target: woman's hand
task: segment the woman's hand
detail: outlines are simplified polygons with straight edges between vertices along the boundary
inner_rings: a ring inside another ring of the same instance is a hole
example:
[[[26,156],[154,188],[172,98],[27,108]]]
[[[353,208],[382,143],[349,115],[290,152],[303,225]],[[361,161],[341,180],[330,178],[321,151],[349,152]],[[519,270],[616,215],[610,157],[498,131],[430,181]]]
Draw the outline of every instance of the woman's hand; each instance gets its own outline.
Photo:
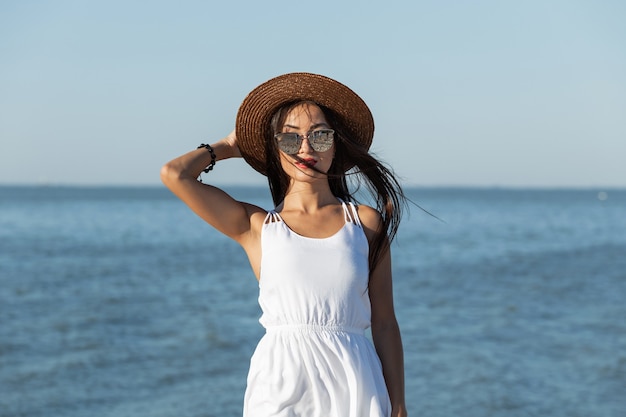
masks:
[[[400,407],[394,407],[391,414],[391,417],[407,417],[407,412],[403,405]]]
[[[231,152],[231,157],[241,157],[241,153],[237,144],[236,131],[234,130],[226,136],[222,141],[230,147],[232,154]]]

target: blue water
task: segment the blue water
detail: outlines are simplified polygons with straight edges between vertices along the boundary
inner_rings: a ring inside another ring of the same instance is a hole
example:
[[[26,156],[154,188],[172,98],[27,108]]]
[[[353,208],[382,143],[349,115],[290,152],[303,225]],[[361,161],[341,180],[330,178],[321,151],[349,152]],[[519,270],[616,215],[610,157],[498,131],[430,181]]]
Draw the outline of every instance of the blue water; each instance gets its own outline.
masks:
[[[249,358],[263,331],[258,323],[257,286],[242,249],[204,224],[163,188],[0,187],[0,416],[171,416],[240,416]],[[626,190],[411,189],[410,197],[447,222],[440,222],[414,208],[406,219],[393,249],[395,302],[405,347],[407,404],[411,416],[487,416],[626,417]],[[270,196],[261,188],[229,188],[236,197],[270,208]]]

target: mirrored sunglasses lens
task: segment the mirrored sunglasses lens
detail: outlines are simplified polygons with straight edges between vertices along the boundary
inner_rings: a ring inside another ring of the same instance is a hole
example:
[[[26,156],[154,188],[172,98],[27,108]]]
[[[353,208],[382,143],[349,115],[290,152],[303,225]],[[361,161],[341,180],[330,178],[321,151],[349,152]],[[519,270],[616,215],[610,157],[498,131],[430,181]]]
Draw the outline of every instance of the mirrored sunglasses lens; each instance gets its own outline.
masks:
[[[321,130],[323,131],[317,131],[313,132],[310,136],[310,143],[313,149],[318,152],[323,152],[327,151],[332,147],[333,143],[333,131]]]
[[[288,154],[294,154],[298,153],[300,146],[297,134],[293,133],[283,133],[276,135],[276,137],[279,149]]]

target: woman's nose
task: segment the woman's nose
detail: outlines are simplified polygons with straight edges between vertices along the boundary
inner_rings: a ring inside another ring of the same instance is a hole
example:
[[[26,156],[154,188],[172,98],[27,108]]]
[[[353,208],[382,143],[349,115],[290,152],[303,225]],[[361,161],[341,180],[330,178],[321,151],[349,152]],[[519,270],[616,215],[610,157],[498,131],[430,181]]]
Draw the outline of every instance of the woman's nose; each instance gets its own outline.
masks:
[[[309,141],[308,135],[304,136],[303,134],[301,141],[300,147],[300,151],[304,153],[309,153],[312,149],[312,148]]]

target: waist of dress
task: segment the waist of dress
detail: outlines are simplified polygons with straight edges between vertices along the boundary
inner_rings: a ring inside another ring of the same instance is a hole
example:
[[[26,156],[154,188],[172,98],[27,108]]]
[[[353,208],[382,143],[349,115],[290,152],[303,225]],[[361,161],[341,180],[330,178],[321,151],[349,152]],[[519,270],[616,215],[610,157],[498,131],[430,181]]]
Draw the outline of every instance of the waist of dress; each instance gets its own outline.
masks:
[[[365,333],[363,328],[345,325],[328,325],[306,324],[276,324],[274,325],[267,325],[265,328],[267,333],[341,333],[350,333],[362,335]]]

